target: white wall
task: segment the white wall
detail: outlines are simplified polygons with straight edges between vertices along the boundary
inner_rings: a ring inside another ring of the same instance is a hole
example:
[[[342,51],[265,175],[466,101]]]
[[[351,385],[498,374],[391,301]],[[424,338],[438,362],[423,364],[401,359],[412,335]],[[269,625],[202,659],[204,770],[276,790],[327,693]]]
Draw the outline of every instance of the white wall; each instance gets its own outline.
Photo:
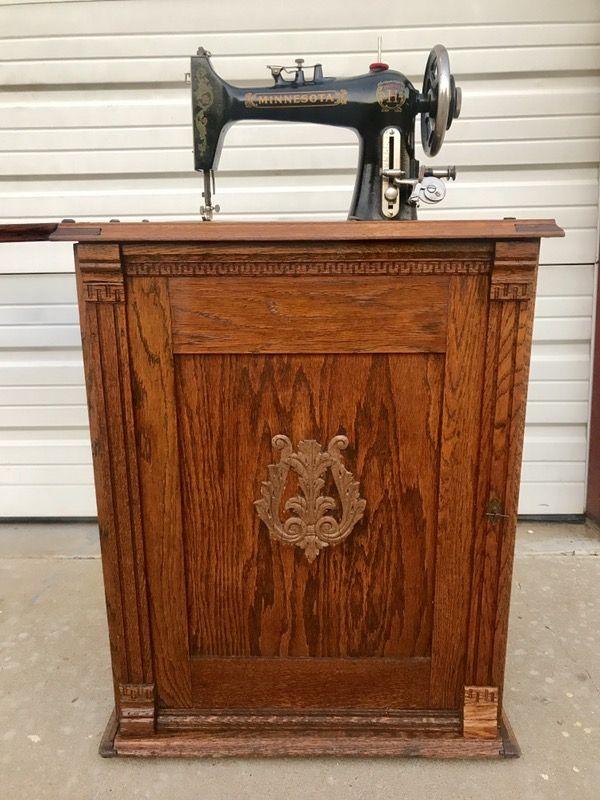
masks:
[[[189,57],[201,43],[214,53],[214,67],[231,82],[269,83],[266,63],[292,63],[295,56],[323,62],[326,75],[359,75],[374,58],[377,34],[384,34],[384,58],[419,86],[428,51],[438,41],[448,46],[453,69],[463,90],[463,114],[448,134],[437,164],[456,164],[460,173],[441,206],[420,213],[431,218],[555,217],[568,237],[543,243],[520,510],[526,514],[583,512],[594,266],[597,249],[600,118],[600,4],[595,0],[554,0],[423,3],[305,2],[293,5],[267,0],[263,3],[138,0],[0,3],[0,221],[84,219],[197,218],[201,180],[192,170],[189,88],[183,82]],[[70,244],[1,245],[0,280],[0,516],[50,516],[93,515],[95,510]],[[353,133],[314,126],[254,123],[231,129],[216,182],[223,219],[344,218],[350,201],[357,151]]]

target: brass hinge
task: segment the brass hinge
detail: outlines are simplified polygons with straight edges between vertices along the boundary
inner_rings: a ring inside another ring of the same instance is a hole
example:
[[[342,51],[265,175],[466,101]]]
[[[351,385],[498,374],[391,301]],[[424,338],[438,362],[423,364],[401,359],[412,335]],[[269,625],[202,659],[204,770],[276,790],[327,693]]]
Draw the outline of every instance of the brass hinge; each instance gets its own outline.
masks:
[[[505,510],[500,499],[496,498],[492,498],[487,505],[486,515],[492,524],[498,523],[502,519],[510,516],[502,512]]]

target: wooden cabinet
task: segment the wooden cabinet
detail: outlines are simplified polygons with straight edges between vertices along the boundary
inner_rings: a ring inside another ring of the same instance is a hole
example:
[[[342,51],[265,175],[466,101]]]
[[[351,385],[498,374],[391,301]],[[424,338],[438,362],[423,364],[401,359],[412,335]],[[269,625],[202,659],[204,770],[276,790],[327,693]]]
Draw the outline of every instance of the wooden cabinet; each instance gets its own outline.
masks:
[[[563,233],[550,221],[473,222],[60,225],[51,238],[75,240],[84,351],[117,713],[103,752],[142,755],[378,755],[493,756],[515,753],[502,714],[502,691],[521,452],[539,238]]]

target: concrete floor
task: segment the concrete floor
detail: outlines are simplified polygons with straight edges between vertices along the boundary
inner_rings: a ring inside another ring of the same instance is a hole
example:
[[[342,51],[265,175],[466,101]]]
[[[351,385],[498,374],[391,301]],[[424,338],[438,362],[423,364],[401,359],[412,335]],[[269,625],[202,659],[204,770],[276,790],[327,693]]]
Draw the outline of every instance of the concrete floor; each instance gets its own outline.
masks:
[[[280,759],[276,760],[155,760],[101,759],[96,751],[112,705],[109,655],[95,525],[6,525],[0,526],[0,798],[8,800],[93,800],[97,798],[225,799],[252,798],[342,800],[392,798],[462,800],[600,800],[600,535],[588,526],[521,525],[515,574],[509,646],[506,707],[523,751],[522,759],[496,762],[456,762],[405,760]]]

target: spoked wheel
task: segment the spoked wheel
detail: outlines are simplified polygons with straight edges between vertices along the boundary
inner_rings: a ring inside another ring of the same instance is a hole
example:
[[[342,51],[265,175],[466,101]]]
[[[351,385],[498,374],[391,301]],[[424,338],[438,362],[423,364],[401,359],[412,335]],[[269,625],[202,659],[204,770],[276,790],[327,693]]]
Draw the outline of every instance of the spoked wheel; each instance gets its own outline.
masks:
[[[423,84],[423,97],[429,104],[429,110],[421,112],[421,135],[423,147],[427,156],[435,156],[439,151],[442,145],[446,131],[450,128],[452,121],[459,116],[461,105],[461,90],[456,86],[454,77],[450,71],[449,58],[446,48],[441,45],[436,45],[430,52],[425,70]]]

